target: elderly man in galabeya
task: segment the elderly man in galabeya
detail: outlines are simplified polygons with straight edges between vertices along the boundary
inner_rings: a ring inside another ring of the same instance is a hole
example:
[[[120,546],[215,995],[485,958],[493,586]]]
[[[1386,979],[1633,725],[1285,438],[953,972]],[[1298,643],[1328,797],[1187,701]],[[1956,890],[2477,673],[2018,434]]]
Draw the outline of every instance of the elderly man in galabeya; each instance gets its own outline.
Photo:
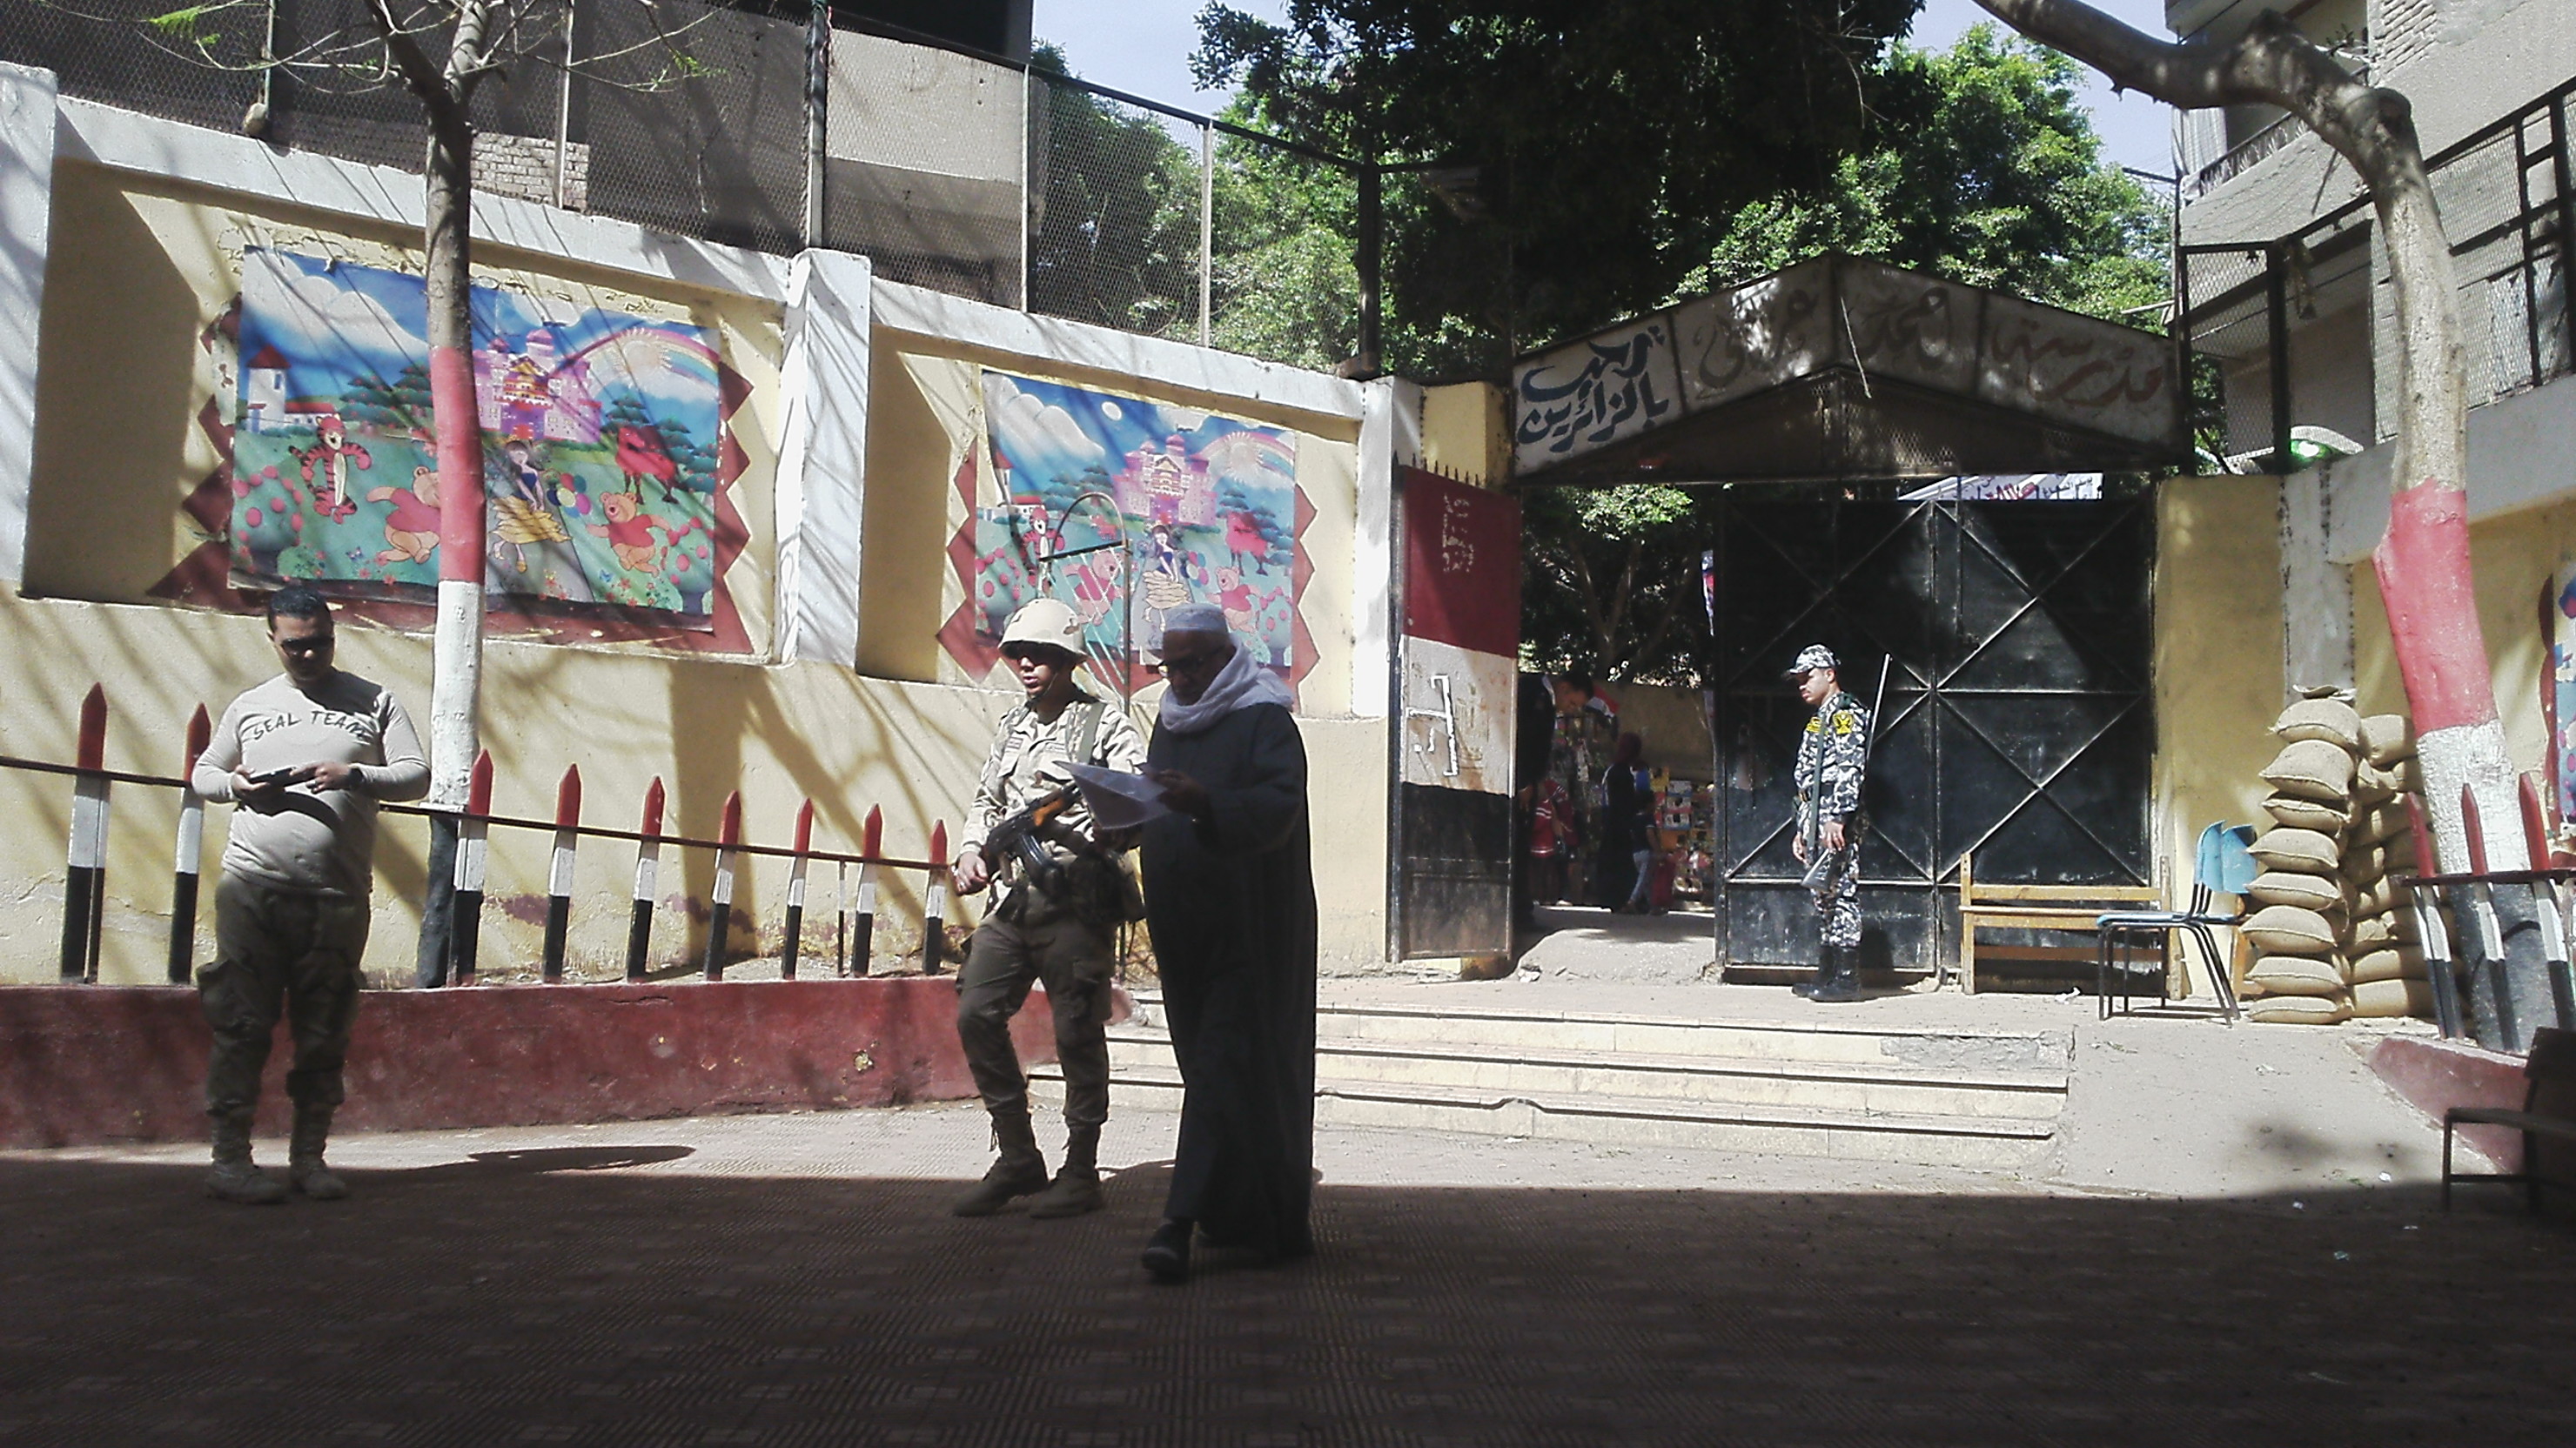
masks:
[[[1212,1247],[1245,1249],[1268,1262],[1310,1255],[1317,927],[1307,808],[1307,762],[1285,684],[1232,636],[1218,607],[1193,603],[1168,615],[1159,651],[1168,686],[1148,750],[1148,769],[1171,812],[1146,823],[1141,854],[1149,919],[1170,1030],[1186,1092],[1165,1219],[1149,1240],[1142,1262],[1159,1282],[1187,1280],[1194,1229]]]

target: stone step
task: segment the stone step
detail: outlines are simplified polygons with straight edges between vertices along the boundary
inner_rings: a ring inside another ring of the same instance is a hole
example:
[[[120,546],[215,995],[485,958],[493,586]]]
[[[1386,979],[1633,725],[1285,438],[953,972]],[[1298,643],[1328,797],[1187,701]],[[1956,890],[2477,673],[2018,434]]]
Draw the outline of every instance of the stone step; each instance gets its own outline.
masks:
[[[1603,1054],[1518,1047],[1492,1048],[1327,1040],[1318,1042],[1317,1075],[1322,1087],[1438,1087],[1531,1097],[1600,1097],[1723,1105],[1808,1108],[1851,1113],[2051,1120],[2061,1111],[2067,1087],[2065,1072],[1938,1070],[1885,1062],[1811,1062],[1634,1053]],[[1113,1073],[1175,1075],[1178,1070],[1167,1037],[1151,1030],[1123,1026],[1110,1032]]]
[[[1978,1074],[2069,1071],[2072,1057],[2072,1030],[2012,1030],[1798,1021],[1734,1021],[1535,1011],[1465,1010],[1328,1004],[1318,1008],[1318,1038],[1342,1042],[1464,1047],[1496,1052],[1536,1051],[1594,1056],[1710,1057],[1722,1060],[1894,1065],[1921,1070]],[[1165,1024],[1160,993],[1148,990],[1136,992],[1133,1026],[1159,1031]]]
[[[1603,1145],[1833,1157],[2003,1170],[2033,1168],[2047,1159],[2055,1126],[2044,1120],[1856,1112],[1803,1107],[1705,1103],[1589,1094],[1499,1092],[1468,1087],[1327,1082],[1319,1084],[1316,1107],[1318,1124],[1579,1141]],[[1113,1078],[1113,1109],[1177,1111],[1182,1096],[1178,1074],[1136,1068]],[[1031,1094],[1045,1104],[1060,1104],[1063,1084],[1055,1066],[1032,1073]]]

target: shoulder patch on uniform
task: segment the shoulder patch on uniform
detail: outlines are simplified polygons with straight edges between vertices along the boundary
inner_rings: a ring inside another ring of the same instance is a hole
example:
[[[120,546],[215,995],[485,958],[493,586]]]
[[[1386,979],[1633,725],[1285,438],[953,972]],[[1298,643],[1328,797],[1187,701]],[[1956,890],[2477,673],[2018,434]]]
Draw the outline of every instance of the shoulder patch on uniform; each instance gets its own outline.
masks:
[[[1812,735],[1821,733],[1822,722],[1817,716],[1810,716],[1805,725],[1805,732]]]
[[[1859,726],[1858,716],[1853,712],[1846,710],[1836,712],[1833,716],[1833,726],[1837,734],[1846,735],[1856,732]]]

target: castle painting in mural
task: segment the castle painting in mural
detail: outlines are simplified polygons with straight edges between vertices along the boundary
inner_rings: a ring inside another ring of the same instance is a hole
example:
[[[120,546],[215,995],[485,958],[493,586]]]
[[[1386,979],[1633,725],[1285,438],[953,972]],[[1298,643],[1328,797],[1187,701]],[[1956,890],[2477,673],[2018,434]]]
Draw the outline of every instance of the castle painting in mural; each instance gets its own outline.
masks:
[[[1087,642],[1096,657],[1115,658],[1130,622],[1135,651],[1157,647],[1165,614],[1189,601],[1216,603],[1263,663],[1285,671],[1296,665],[1296,455],[1294,434],[1200,411],[987,370],[982,377],[993,488],[976,512],[973,596],[977,633],[994,643],[1012,611],[1044,590],[1072,605],[1088,626]]]
[[[472,289],[475,388],[484,446],[488,593],[511,606],[602,604],[664,613],[691,627],[707,627],[718,582],[715,525],[721,433],[719,356],[706,329],[598,308],[547,317],[526,297],[480,285]],[[410,600],[431,597],[438,579],[439,511],[427,367],[425,286],[414,275],[254,248],[244,256],[230,538],[234,583],[250,588],[308,579],[342,595]]]

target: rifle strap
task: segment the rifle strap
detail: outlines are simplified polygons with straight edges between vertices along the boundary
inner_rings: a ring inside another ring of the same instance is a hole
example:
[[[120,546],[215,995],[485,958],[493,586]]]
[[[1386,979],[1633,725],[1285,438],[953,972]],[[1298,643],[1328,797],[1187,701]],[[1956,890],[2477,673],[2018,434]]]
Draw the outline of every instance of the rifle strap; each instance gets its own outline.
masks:
[[[1109,706],[1108,700],[1095,698],[1088,701],[1073,753],[1074,761],[1087,765],[1097,765],[1099,761],[1096,753],[1101,723]]]

